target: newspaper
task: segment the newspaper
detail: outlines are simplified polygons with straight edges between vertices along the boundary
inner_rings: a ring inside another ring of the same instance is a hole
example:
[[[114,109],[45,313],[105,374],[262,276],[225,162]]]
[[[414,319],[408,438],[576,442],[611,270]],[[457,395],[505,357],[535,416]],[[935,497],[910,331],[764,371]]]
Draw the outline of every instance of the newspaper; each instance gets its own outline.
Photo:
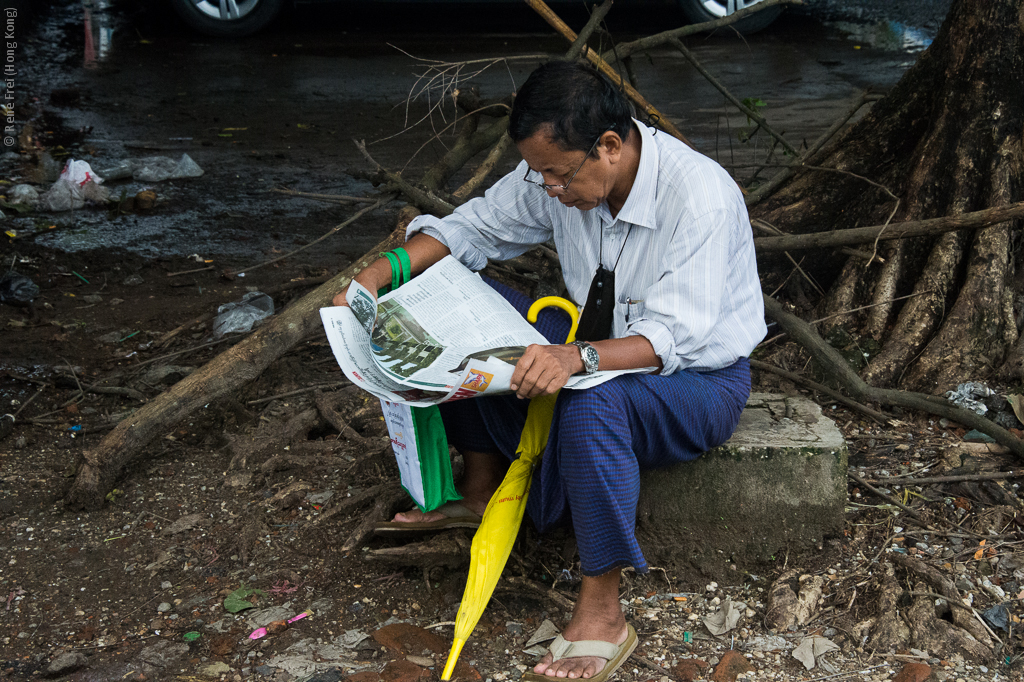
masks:
[[[446,257],[414,279],[380,298],[353,280],[346,297],[349,306],[322,308],[320,312],[331,347],[342,370],[353,383],[383,400],[415,406],[425,406],[461,399],[512,392],[509,385],[516,364],[529,344],[549,344],[503,297],[451,255]],[[565,388],[590,388],[621,374],[654,369],[645,368],[636,370],[606,371],[571,377]]]

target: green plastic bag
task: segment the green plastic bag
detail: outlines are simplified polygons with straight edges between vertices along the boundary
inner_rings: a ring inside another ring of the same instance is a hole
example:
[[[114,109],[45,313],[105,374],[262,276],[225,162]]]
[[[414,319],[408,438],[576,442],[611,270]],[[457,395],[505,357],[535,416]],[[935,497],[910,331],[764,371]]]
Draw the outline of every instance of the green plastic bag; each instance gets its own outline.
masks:
[[[463,499],[455,488],[447,439],[438,406],[413,407],[400,403],[394,403],[382,399],[381,403],[390,438],[400,472],[402,486],[423,512],[434,510],[449,501]],[[411,266],[408,255],[403,248],[382,255],[388,258],[392,267],[392,286],[377,292],[379,296],[408,282],[411,276]]]
[[[438,406],[412,407],[405,404],[380,400],[400,473],[402,486],[423,512],[431,511],[449,501],[463,499],[455,489],[447,440]]]

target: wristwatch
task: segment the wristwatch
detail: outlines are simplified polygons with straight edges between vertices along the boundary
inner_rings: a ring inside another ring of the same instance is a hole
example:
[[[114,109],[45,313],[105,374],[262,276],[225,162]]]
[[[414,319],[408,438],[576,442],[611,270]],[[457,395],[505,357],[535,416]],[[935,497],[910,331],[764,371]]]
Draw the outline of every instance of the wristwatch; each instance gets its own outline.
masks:
[[[596,349],[588,342],[578,340],[571,343],[579,348],[580,353],[584,366],[584,373],[588,375],[592,374],[598,370],[599,362],[599,355]]]

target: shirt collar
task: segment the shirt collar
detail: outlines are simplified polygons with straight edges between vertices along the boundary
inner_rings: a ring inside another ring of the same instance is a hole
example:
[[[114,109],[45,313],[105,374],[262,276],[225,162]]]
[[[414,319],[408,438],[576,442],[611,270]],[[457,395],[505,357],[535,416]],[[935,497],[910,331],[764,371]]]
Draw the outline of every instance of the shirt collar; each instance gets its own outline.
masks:
[[[659,153],[651,128],[633,118],[634,130],[640,134],[641,150],[638,171],[629,195],[618,214],[617,219],[636,225],[656,229],[656,202]]]

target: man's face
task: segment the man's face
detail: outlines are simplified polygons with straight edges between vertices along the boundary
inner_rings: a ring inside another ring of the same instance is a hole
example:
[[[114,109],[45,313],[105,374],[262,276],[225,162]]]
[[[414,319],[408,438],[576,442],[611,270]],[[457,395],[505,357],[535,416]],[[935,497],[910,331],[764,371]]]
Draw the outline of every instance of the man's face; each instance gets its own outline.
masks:
[[[584,211],[591,210],[605,201],[613,186],[614,172],[613,155],[608,153],[603,139],[589,156],[586,151],[576,150],[566,151],[553,141],[547,129],[542,129],[516,145],[532,171],[529,179],[551,185],[569,185],[564,193],[546,189],[548,195],[559,200],[564,205]],[[536,192],[546,191],[537,186]]]

